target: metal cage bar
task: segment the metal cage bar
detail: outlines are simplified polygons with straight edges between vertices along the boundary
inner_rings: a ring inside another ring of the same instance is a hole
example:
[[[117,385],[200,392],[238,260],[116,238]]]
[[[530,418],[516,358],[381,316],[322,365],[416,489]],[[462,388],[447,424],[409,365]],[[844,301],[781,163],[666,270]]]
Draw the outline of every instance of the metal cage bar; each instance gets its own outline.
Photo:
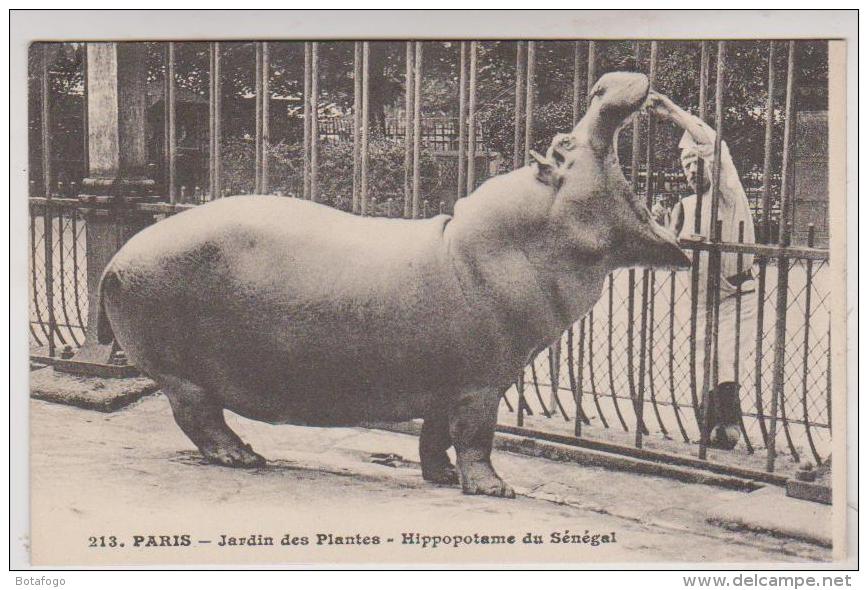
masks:
[[[705,327],[703,381],[701,405],[702,420],[700,434],[699,459],[706,459],[709,441],[711,413],[709,407],[711,390],[717,388],[717,351],[715,347],[717,339],[717,315],[719,304],[716,288],[720,279],[720,250],[709,251],[708,270],[705,295]],[[718,219],[721,166],[720,159],[724,129],[723,120],[726,48],[726,41],[718,41],[715,88],[715,121],[716,129],[714,145],[714,159],[712,169],[710,225],[712,242],[716,244],[720,242],[720,233]]]
[[[476,186],[476,160],[477,144],[476,137],[477,115],[477,42],[472,40],[469,45],[469,93],[467,122],[468,128],[467,132],[468,136],[467,152],[467,179],[466,194],[473,192]]]
[[[534,83],[535,63],[536,49],[534,41],[527,41],[527,55],[526,66],[527,68],[525,94],[525,115],[524,120],[525,124],[524,141],[524,162],[526,166],[530,163],[530,151],[533,145],[533,116],[535,92]]]
[[[43,217],[44,238],[43,238],[45,270],[45,286],[48,326],[47,338],[49,350],[49,356],[54,356],[56,351],[55,335],[57,331],[54,306],[53,234],[53,197],[51,187],[52,180],[51,143],[51,124],[49,50],[50,44],[44,42],[41,46],[40,90],[41,96],[41,145],[43,190],[46,200]]]
[[[516,85],[515,92],[514,125],[513,168],[516,169],[524,165],[525,158],[522,152],[523,140],[523,119],[525,111],[524,104],[525,97],[526,71],[526,49],[523,41],[516,42]]]
[[[360,214],[360,190],[361,148],[360,144],[361,128],[362,62],[362,42],[356,41],[354,45],[353,74],[354,89],[353,100],[353,175],[352,198],[352,213]],[[405,196],[408,189],[408,183],[407,178],[408,174],[406,164],[407,159],[405,154]]]
[[[178,201],[176,182],[177,146],[176,132],[177,128],[176,115],[176,76],[175,69],[176,63],[175,42],[168,42],[166,48],[165,98],[164,102],[166,130],[166,161],[168,192],[169,202],[175,205]]]
[[[783,255],[778,258],[778,278],[776,306],[774,364],[771,411],[768,434],[766,471],[774,472],[777,453],[776,439],[779,404],[783,406],[786,325],[786,314],[788,291],[789,267],[789,259]],[[781,203],[781,221],[779,233],[779,246],[788,246],[790,237],[788,218],[790,195],[791,152],[793,136],[793,107],[795,42],[791,40],[788,44],[788,61],[786,85],[785,118],[782,164]]]
[[[422,76],[423,54],[423,43],[416,41],[415,46],[414,93],[413,115],[415,132],[413,139],[413,157],[412,218],[417,219],[421,212],[420,208],[421,188],[421,146],[422,124],[421,118],[422,102]]]
[[[361,142],[360,149],[361,154],[360,171],[360,215],[366,215],[368,207],[368,183],[369,153],[369,133],[370,87],[369,83],[370,59],[370,42],[366,41],[362,45],[362,69],[361,102],[362,106],[360,138]]]
[[[260,114],[262,119],[261,126],[260,167],[259,171],[260,179],[260,192],[268,195],[270,191],[269,180],[269,162],[268,147],[270,143],[270,50],[269,42],[261,42],[261,49],[261,110]],[[315,177],[317,166],[315,162],[311,167]],[[314,163],[316,157],[316,141],[314,146]],[[314,132],[314,139],[318,134]]]
[[[255,60],[255,113],[254,117],[255,131],[254,149],[255,153],[254,174],[254,194],[262,194],[261,177],[263,154],[263,143],[262,139],[263,131],[263,117],[262,113],[263,95],[263,59],[262,42],[254,42]]]
[[[466,188],[467,128],[467,41],[461,41],[459,45],[459,79],[458,100],[459,104],[458,125],[458,147],[456,201],[466,195]]]
[[[310,91],[310,194],[310,200],[317,202],[319,198],[319,122],[318,109],[319,87],[319,42],[311,42]]]
[[[222,155],[221,151],[222,133],[221,109],[222,103],[221,64],[222,60],[219,42],[211,42],[209,48],[209,76],[210,80],[209,97],[209,196],[211,200],[219,198],[221,191],[221,163]]]
[[[311,73],[312,57],[311,42],[304,42],[303,94],[303,182],[302,197],[307,200],[310,199],[310,165],[311,143]],[[363,134],[366,133],[363,128]]]

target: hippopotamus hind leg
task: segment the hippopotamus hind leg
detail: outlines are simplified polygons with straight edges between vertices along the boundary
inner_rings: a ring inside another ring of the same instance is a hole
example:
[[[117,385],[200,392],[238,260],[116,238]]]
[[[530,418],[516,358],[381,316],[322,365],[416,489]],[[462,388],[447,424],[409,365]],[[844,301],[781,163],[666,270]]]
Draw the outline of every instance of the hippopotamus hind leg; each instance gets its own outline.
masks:
[[[493,389],[485,391],[468,391],[459,395],[449,415],[449,431],[456,450],[458,470],[463,492],[467,494],[475,494],[514,498],[515,493],[512,488],[499,477],[491,463],[491,454],[501,392]]]
[[[458,472],[450,460],[447,451],[453,444],[449,433],[449,423],[448,414],[445,408],[437,408],[431,410],[425,415],[420,438],[419,448],[423,479],[437,484],[459,484]]]
[[[223,413],[223,408],[200,387],[186,380],[164,375],[155,375],[154,379],[159,383],[170,402],[176,422],[209,462],[232,467],[253,467],[265,465],[265,459],[254,451],[237,436],[226,424]]]

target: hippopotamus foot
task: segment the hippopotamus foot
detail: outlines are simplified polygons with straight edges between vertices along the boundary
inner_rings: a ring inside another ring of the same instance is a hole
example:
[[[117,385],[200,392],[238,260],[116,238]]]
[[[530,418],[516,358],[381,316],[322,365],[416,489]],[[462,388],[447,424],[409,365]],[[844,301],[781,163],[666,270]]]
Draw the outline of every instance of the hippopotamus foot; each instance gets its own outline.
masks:
[[[223,414],[223,408],[218,404],[200,387],[188,381],[169,376],[155,376],[155,381],[161,384],[163,390],[170,402],[176,422],[209,462],[231,467],[255,467],[264,465],[266,460],[240,439],[226,424]]]
[[[501,398],[498,390],[465,392],[459,395],[450,411],[449,418],[449,432],[456,449],[458,473],[463,493],[469,494],[487,495],[508,498],[515,498],[514,490],[498,476],[491,463],[491,453],[497,416],[497,409]]]
[[[458,472],[450,460],[447,451],[453,444],[449,433],[449,422],[447,413],[445,409],[437,409],[425,415],[420,440],[420,456],[423,479],[432,483],[452,485],[459,483]]]
[[[456,467],[450,463],[441,466],[425,468],[424,465],[422,471],[423,479],[434,484],[449,485],[455,485],[459,483],[459,476]]]
[[[461,470],[461,480],[463,493],[473,495],[485,495],[508,498],[515,498],[515,493],[511,486],[502,480],[494,470],[490,463],[477,462],[466,465]],[[462,463],[459,459],[459,467]]]

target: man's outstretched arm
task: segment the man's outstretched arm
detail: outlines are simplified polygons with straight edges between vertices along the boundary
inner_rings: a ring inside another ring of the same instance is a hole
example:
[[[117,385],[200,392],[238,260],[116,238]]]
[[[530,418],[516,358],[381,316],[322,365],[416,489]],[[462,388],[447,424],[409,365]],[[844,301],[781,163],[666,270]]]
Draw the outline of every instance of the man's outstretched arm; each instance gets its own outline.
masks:
[[[714,144],[716,136],[716,131],[698,117],[687,112],[667,97],[652,90],[648,95],[647,108],[660,118],[671,121],[688,133],[693,140],[696,151],[700,157],[708,163],[706,170],[710,172],[713,168],[714,156]],[[726,142],[722,140],[720,158],[720,194],[722,199],[731,203],[738,199],[744,199],[746,203],[747,198],[732,159]]]

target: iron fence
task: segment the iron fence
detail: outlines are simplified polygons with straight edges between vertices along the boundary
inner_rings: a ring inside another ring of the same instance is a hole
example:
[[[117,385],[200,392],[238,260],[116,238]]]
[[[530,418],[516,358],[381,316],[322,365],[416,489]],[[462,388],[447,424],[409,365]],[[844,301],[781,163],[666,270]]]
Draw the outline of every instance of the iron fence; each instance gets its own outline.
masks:
[[[776,469],[777,448],[785,448],[788,462],[808,457],[818,461],[828,455],[832,428],[828,252],[814,247],[791,247],[792,171],[794,60],[797,42],[769,42],[769,70],[764,167],[748,191],[760,216],[760,244],[724,243],[718,233],[699,243],[683,243],[694,259],[691,272],[626,269],[609,275],[601,298],[590,313],[532,361],[505,396],[499,425],[533,436],[565,436],[571,441],[601,441],[622,449],[658,449],[672,456],[692,456],[771,472]],[[353,42],[352,211],[357,214],[415,218],[450,212],[454,201],[471,192],[492,170],[480,169],[477,128],[478,41],[459,42],[457,169],[452,192],[445,199],[423,194],[421,168],[423,136],[422,87],[424,42],[406,42],[403,128],[403,188],[377,201],[371,190],[370,42]],[[40,84],[33,87],[41,99],[41,184],[31,190],[31,346],[50,358],[81,346],[87,324],[87,237],[85,212],[94,206],[77,199],[78,187],[59,186],[52,168],[47,57],[43,56]],[[209,147],[207,187],[178,187],[177,170],[175,43],[165,43],[165,98],[164,139],[166,202],[137,203],[130,206],[158,217],[225,195],[222,155],[222,42],[209,43]],[[742,445],[735,454],[709,450],[709,392],[717,383],[720,327],[730,322],[737,332],[734,371],[740,383]],[[633,119],[631,158],[624,166],[636,193],[644,195],[647,206],[679,191],[677,174],[657,168],[654,115]],[[320,122],[317,113],[320,42],[305,42],[303,80],[304,123],[301,198],[317,201],[321,198]],[[526,166],[535,135],[536,42],[518,41],[516,47],[512,167]],[[254,193],[272,193],[269,116],[270,42],[255,42],[255,84],[256,107]],[[714,102],[717,133],[710,204],[715,219],[719,200],[719,157],[725,126],[726,41],[698,43],[700,62],[698,115],[708,120],[711,48],[717,48]],[[727,254],[756,257],[756,290],[735,293],[733,312],[721,313],[720,258]],[[598,42],[574,42],[572,120],[577,123],[598,74]],[[776,51],[785,44],[788,56],[781,174],[771,170]],[[656,83],[658,42],[638,42],[635,59]],[[782,220],[776,235],[772,230],[774,218]],[[450,148],[456,131],[449,129]]]

